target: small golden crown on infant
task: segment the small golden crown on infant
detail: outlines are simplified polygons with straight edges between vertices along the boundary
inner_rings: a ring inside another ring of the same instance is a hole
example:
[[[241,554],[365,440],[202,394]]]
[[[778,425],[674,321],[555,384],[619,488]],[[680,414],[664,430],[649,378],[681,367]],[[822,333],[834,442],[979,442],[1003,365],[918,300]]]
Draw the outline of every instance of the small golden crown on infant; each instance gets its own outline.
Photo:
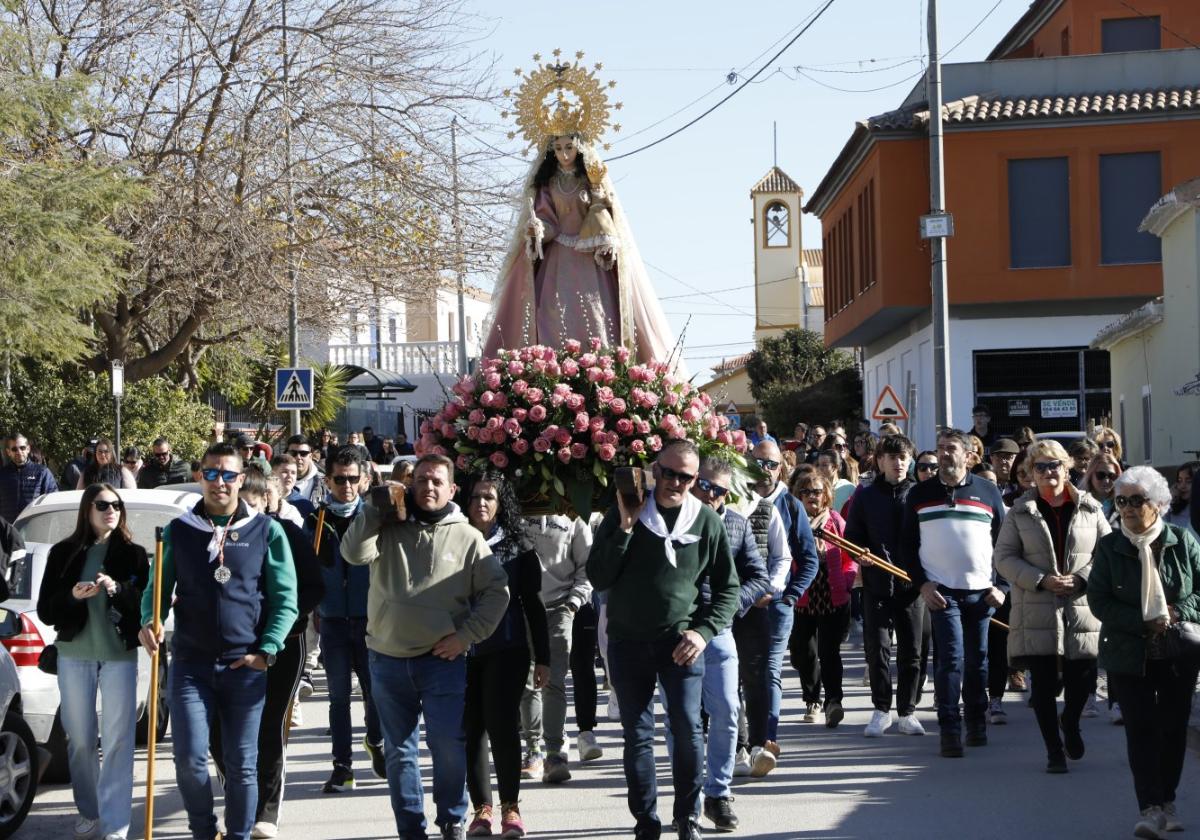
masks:
[[[610,103],[606,90],[614,88],[616,81],[603,83],[595,74],[602,69],[602,64],[596,63],[590,68],[582,64],[583,51],[575,52],[575,62],[562,62],[560,48],[553,51],[554,63],[542,63],[540,53],[533,56],[537,66],[527,74],[519,68],[513,72],[522,80],[517,90],[507,89],[502,93],[513,100],[512,109],[503,111],[501,117],[514,119],[520,132],[531,147],[541,147],[548,139],[558,136],[577,134],[589,143],[596,143],[609,126],[610,110],[621,110],[622,102]],[[611,124],[612,131],[620,132],[621,124]],[[517,132],[508,132],[509,139],[515,139]],[[609,144],[603,144],[602,149],[609,150]]]

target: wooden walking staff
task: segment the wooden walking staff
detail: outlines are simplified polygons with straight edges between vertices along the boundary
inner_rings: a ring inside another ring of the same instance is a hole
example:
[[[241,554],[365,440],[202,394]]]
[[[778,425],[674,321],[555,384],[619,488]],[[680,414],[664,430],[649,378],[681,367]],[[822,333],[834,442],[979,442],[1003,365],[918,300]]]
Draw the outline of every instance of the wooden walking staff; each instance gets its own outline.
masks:
[[[146,840],[152,840],[153,830],[154,810],[155,759],[157,736],[157,725],[161,647],[157,645],[155,651],[151,656],[150,695],[148,713],[147,758],[147,782],[144,836]],[[157,527],[155,531],[155,551],[152,588],[153,608],[152,631],[157,642],[161,628],[161,611],[163,544],[164,527]]]
[[[872,565],[890,574],[907,583],[912,583],[911,578],[904,570],[875,555],[868,550],[849,541],[840,536],[826,531],[822,531],[821,538],[848,552],[858,560],[866,560],[868,564]],[[991,623],[1006,631],[1010,629],[1008,625],[991,617]]]

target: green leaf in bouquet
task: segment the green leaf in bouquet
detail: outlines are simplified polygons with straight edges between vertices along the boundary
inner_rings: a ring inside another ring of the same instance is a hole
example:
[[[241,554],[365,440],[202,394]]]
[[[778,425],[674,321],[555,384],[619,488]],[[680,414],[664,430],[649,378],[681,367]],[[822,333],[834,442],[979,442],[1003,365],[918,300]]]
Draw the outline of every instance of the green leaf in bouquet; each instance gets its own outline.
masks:
[[[454,449],[460,453],[467,454],[471,453],[475,451],[475,447],[464,441],[460,440],[456,440],[454,444]]]
[[[566,497],[566,490],[562,481],[559,477],[555,476],[553,479],[553,486],[556,493],[561,497]]]

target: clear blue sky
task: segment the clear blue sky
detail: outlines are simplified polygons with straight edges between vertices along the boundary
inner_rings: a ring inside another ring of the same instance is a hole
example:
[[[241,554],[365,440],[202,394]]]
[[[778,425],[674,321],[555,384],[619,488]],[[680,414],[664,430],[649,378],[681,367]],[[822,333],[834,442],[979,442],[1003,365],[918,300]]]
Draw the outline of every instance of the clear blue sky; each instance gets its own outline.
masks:
[[[911,89],[924,67],[926,6],[923,0],[836,0],[824,16],[753,83],[701,122],[666,142],[609,166],[640,251],[677,337],[690,316],[684,355],[698,382],[710,378],[709,368],[723,357],[752,350],[753,310],[753,241],[749,190],[772,165],[772,122],[778,122],[778,165],[811,194],[848,138],[855,121],[896,107]],[[561,47],[567,56],[584,49],[587,61],[604,63],[600,78],[616,80],[622,133],[610,136],[612,157],[658,138],[702,112],[732,90],[724,78],[734,68],[745,78],[763,65],[825,0],[730,2],[656,2],[617,0],[582,4],[469,0],[485,36],[475,45],[495,55],[502,87],[511,84],[513,68],[531,69],[531,54]],[[1029,0],[1002,0],[986,19],[996,0],[941,0],[939,34],[943,55],[978,26],[944,61],[980,61],[1029,6]],[[803,225],[804,247],[820,247],[820,222],[806,215]],[[517,143],[496,132],[485,138],[500,148],[518,152]],[[514,160],[511,172],[523,171]]]

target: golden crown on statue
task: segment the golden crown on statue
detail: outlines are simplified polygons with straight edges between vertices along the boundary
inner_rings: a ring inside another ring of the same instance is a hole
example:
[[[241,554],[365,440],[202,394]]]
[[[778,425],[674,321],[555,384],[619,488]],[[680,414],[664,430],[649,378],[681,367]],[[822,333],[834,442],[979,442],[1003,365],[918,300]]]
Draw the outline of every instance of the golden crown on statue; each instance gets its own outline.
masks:
[[[575,62],[562,62],[560,48],[552,52],[553,63],[542,63],[540,54],[532,55],[538,66],[527,74],[520,67],[513,72],[522,80],[517,90],[506,89],[503,96],[513,98],[512,110],[502,112],[502,118],[513,117],[520,132],[531,146],[540,147],[547,139],[557,136],[576,134],[594,144],[609,126],[610,110],[621,110],[622,102],[610,103],[606,90],[614,88],[616,81],[603,83],[595,74],[602,69],[602,64],[596,63],[590,68],[580,63],[584,56],[582,51],[575,52]],[[620,132],[621,124],[612,124],[613,132]],[[515,139],[517,132],[508,132],[509,139]]]

